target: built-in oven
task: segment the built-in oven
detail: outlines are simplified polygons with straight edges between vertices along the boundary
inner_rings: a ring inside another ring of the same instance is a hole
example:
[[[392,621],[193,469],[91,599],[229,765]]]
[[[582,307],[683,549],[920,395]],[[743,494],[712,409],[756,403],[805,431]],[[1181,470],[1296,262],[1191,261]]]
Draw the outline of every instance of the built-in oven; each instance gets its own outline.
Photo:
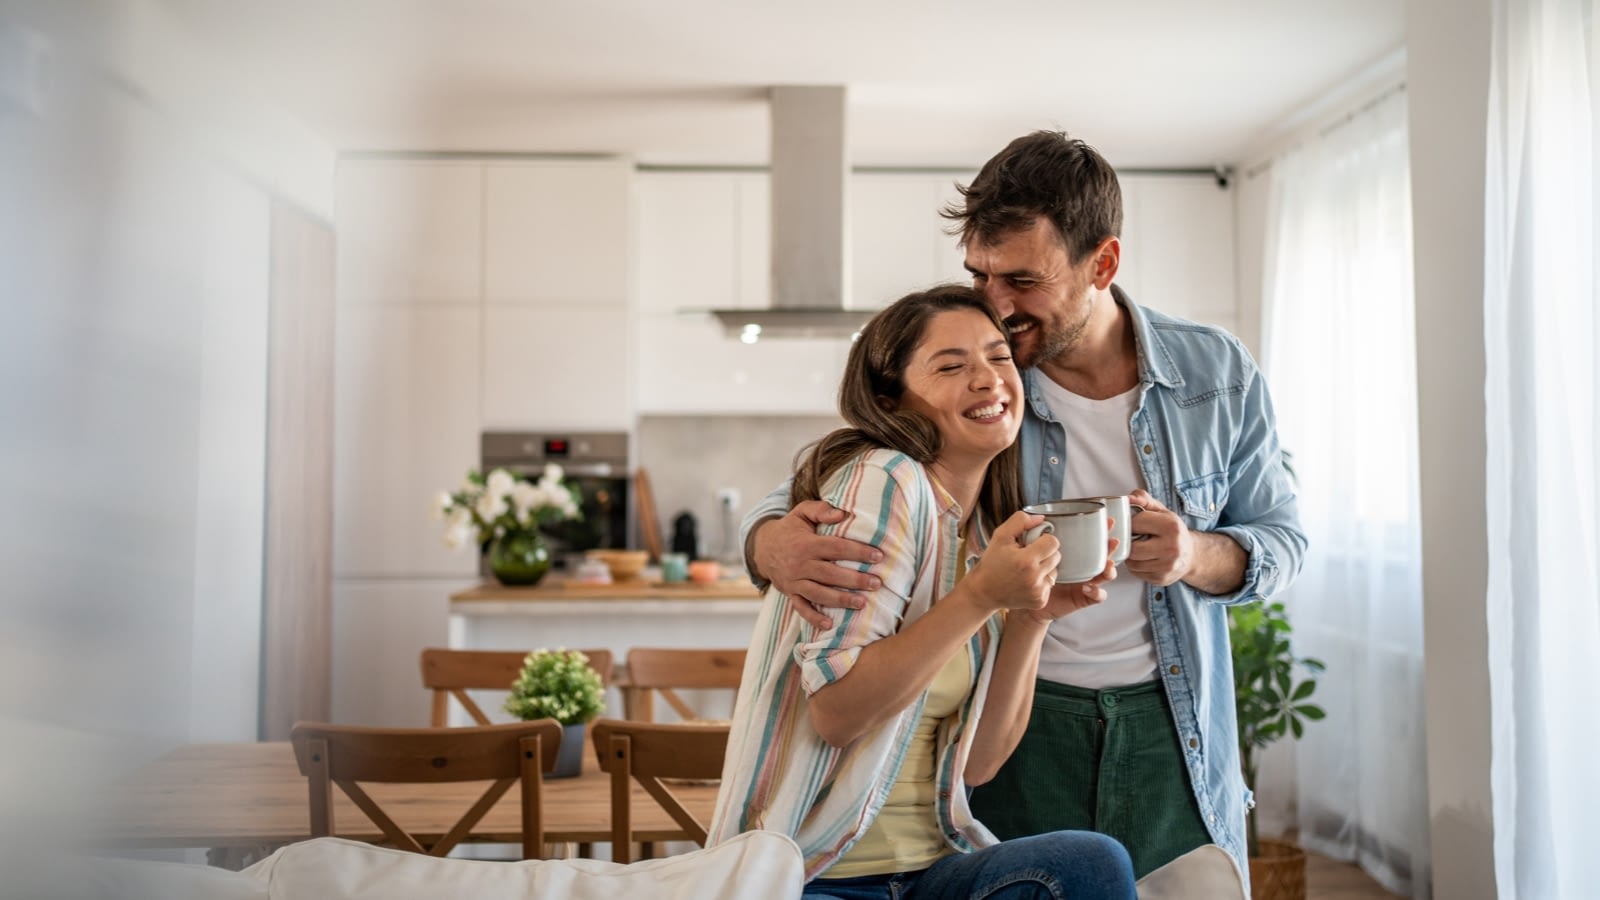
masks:
[[[626,548],[632,533],[630,505],[631,482],[627,432],[554,432],[500,431],[481,434],[481,469],[485,474],[499,467],[536,481],[551,462],[561,466],[566,481],[577,488],[583,517],[543,529],[551,544],[553,559],[557,567],[570,567],[583,551],[600,548]]]

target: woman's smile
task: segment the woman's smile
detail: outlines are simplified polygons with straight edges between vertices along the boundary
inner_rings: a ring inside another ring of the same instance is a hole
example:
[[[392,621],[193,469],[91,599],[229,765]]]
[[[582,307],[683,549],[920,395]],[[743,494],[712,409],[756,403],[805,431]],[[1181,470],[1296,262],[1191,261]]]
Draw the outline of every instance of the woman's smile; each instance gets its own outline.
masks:
[[[1007,339],[983,313],[973,310],[953,310],[934,315],[905,369],[902,407],[921,413],[936,425],[944,442],[939,453],[940,462],[981,472],[995,456],[1012,443],[1021,424],[1014,400],[1021,395],[1021,383]]]

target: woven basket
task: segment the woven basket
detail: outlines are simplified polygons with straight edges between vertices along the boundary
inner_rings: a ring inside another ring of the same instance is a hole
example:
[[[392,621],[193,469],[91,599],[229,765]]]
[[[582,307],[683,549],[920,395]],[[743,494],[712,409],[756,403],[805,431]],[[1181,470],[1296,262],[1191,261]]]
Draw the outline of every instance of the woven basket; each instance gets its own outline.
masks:
[[[1263,838],[1259,840],[1260,856],[1250,857],[1249,862],[1252,900],[1306,900],[1306,857],[1302,849],[1296,844]]]

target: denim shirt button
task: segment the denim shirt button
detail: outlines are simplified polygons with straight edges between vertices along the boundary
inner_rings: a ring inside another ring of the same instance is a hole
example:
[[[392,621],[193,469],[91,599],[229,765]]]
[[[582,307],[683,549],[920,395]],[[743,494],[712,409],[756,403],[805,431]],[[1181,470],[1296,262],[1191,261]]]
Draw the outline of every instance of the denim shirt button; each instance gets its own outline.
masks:
[[[1180,667],[1175,664],[1169,667],[1169,672],[1175,675],[1180,673]]]
[[[1163,600],[1163,592],[1157,590],[1154,594],[1154,600],[1158,602]]]
[[[1052,465],[1059,465],[1059,457],[1053,456],[1049,458]]]
[[[1199,743],[1197,738],[1190,738],[1188,742],[1188,746],[1192,749],[1197,748]]]
[[[1149,444],[1144,444],[1142,448],[1142,452],[1147,455],[1153,453],[1153,446]]]

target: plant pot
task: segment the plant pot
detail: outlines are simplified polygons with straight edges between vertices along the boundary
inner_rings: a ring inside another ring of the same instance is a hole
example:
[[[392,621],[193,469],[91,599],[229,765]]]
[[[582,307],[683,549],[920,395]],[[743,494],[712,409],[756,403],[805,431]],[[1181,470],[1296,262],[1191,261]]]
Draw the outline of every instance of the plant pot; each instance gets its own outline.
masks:
[[[536,531],[518,531],[503,535],[492,540],[488,549],[490,570],[499,582],[508,586],[529,586],[537,584],[551,567],[551,554],[543,537]]]
[[[586,735],[586,722],[572,725],[563,725],[561,742],[556,762],[553,768],[544,773],[545,778],[555,778],[574,777],[580,774]]]
[[[1306,900],[1306,857],[1304,851],[1296,844],[1284,841],[1261,838],[1259,842],[1260,855],[1248,858],[1252,900]]]

